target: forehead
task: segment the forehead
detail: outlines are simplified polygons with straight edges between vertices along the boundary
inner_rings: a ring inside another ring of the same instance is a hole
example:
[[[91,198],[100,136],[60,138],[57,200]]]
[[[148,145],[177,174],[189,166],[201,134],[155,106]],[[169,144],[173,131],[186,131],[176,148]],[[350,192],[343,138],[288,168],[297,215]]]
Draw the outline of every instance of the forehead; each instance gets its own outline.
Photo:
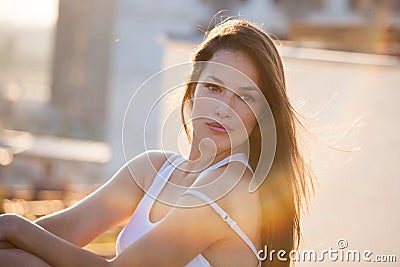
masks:
[[[204,63],[205,65],[200,77],[202,79],[207,81],[210,76],[218,78],[223,84],[223,85],[232,90],[234,90],[239,87],[257,87],[259,79],[258,71],[256,66],[252,59],[245,53],[240,51],[220,50],[215,53],[211,60]]]

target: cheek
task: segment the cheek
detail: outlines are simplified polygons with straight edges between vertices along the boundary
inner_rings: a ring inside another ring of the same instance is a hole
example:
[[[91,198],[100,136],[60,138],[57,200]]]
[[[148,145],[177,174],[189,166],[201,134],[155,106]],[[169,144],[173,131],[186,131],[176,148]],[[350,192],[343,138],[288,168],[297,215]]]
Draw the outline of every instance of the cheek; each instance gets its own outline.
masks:
[[[246,129],[248,134],[250,134],[256,124],[256,120],[255,116],[251,113],[250,114],[242,119],[243,124]]]
[[[248,105],[247,107],[243,109],[243,115],[242,119],[243,123],[248,131],[250,133],[257,124],[258,123],[262,120],[264,120],[261,118],[265,115],[262,113],[266,111],[263,109],[263,105],[261,105],[257,103],[251,107],[251,109]]]
[[[207,105],[206,101],[205,101],[201,99],[195,99],[193,100],[192,113],[192,117],[193,119],[199,116],[205,115],[204,114],[205,110],[207,110]]]

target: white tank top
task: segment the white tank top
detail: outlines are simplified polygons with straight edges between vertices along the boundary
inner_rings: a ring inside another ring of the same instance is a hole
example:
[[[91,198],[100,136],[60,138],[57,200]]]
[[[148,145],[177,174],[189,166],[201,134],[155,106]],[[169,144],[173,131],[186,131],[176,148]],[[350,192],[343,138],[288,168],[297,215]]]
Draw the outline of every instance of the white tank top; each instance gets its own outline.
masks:
[[[150,187],[139,203],[126,227],[122,230],[117,239],[116,246],[116,252],[118,256],[124,249],[148,232],[162,220],[152,223],[150,220],[150,211],[155,200],[167,182],[172,173],[177,166],[186,160],[183,156],[173,154],[164,163],[159,170]],[[210,205],[221,217],[224,221],[230,225],[232,229],[236,232],[251,249],[257,258],[259,263],[258,266],[262,266],[257,256],[257,251],[254,245],[246,235],[237,225],[235,221],[231,219],[229,215],[206,195],[196,190],[187,190],[184,194],[194,195]],[[236,153],[212,165],[201,172],[200,175],[207,171],[218,168],[232,161],[238,161],[244,164],[253,172],[247,161],[245,154],[241,153]],[[207,260],[202,254],[199,254],[184,267],[211,267],[210,263]]]

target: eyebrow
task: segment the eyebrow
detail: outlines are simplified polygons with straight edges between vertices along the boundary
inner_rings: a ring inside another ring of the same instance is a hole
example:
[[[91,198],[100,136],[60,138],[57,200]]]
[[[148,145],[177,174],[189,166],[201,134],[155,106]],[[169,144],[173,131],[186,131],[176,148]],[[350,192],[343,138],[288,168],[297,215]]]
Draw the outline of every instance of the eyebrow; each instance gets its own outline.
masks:
[[[210,75],[205,78],[210,78],[216,82],[221,85],[224,85],[224,82],[218,78],[214,76]]]
[[[210,78],[220,85],[224,86],[224,82],[220,79],[214,76],[210,75],[205,78]],[[260,90],[256,87],[248,86],[244,86],[246,87],[240,87],[239,89],[243,90],[254,91],[258,91]]]

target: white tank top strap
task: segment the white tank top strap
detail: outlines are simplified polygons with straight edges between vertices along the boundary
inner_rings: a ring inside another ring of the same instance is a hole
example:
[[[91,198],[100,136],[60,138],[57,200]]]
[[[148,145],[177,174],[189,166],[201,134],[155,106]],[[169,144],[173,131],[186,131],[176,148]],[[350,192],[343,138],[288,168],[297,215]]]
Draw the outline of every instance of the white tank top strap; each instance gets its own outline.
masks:
[[[252,242],[236,223],[222,208],[206,195],[203,193],[199,191],[191,189],[187,190],[183,195],[192,195],[197,197],[202,200],[208,204],[219,214],[223,221],[225,221],[239,236],[249,247],[252,251],[256,257],[259,263],[258,265],[259,267],[261,266],[261,262],[258,257],[258,253],[257,250]]]
[[[168,180],[171,174],[179,164],[181,164],[185,159],[179,155],[174,153],[168,157],[158,171],[149,189],[147,190],[146,195],[150,196],[152,199],[156,198],[164,187]]]

